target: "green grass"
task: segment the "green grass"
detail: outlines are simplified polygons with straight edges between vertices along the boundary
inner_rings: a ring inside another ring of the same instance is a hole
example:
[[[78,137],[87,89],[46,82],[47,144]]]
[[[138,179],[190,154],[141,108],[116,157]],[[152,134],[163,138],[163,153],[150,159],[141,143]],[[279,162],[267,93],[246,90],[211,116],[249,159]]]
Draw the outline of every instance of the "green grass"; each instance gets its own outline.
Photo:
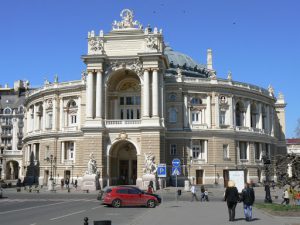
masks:
[[[289,206],[277,204],[273,204],[267,203],[269,204],[263,203],[257,203],[259,204],[255,204],[254,206],[259,209],[264,209],[269,211],[284,212],[300,212],[300,206],[295,206],[287,205]]]

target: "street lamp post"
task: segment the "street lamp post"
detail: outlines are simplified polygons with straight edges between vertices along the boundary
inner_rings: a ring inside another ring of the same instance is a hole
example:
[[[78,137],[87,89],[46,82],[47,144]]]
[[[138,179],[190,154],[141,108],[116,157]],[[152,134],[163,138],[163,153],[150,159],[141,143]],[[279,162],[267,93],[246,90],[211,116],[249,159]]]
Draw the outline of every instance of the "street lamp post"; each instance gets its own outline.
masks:
[[[56,157],[55,157],[51,154],[49,158],[48,156],[45,160],[48,162],[50,162],[50,186],[51,184],[50,190],[53,191],[54,189],[53,174],[53,165],[54,167],[53,163],[56,163]]]
[[[72,164],[71,176],[72,178],[71,184],[73,185],[74,184],[73,179],[73,173],[74,165]]]
[[[217,165],[215,164],[214,165],[215,178],[215,185],[218,184],[217,182],[216,169]]]

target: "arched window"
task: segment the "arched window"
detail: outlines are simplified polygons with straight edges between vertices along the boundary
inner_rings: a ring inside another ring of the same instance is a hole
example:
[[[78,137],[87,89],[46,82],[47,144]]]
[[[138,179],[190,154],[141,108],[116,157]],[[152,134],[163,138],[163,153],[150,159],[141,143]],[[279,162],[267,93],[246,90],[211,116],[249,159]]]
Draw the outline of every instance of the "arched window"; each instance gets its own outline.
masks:
[[[244,126],[244,108],[242,103],[240,102],[239,101],[236,105],[235,113],[236,119],[236,126]]]
[[[266,129],[266,127],[267,115],[265,106],[262,106],[262,129]]]
[[[4,114],[11,114],[12,112],[13,111],[9,108],[5,108],[4,110]]]
[[[191,104],[196,105],[202,104],[202,100],[199,98],[192,98],[191,100]]]
[[[176,123],[177,121],[177,112],[176,108],[170,108],[169,111],[169,122],[172,123]]]
[[[169,95],[169,100],[172,101],[176,101],[176,97],[177,99],[176,94],[173,94],[173,93]]]

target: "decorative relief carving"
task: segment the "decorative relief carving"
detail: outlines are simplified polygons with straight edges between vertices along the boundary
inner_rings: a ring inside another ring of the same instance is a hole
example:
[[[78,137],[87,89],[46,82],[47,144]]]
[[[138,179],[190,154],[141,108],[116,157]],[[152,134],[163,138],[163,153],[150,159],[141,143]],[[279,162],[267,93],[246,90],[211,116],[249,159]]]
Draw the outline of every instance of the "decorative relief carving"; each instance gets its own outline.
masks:
[[[147,36],[146,39],[146,45],[147,49],[152,50],[158,50],[157,38],[153,36]]]
[[[148,152],[150,153],[144,153],[145,160],[144,162],[144,166],[143,170],[144,174],[155,174],[157,170],[157,166],[154,161],[155,159],[155,157],[152,152]]]
[[[112,25],[113,25],[112,29],[115,30],[133,29],[142,29],[142,25],[137,20],[133,20],[134,16],[134,14],[132,10],[127,9],[123,9],[120,14],[120,16],[122,19],[121,21],[117,21],[115,20]]]
[[[98,37],[90,37],[88,42],[89,44],[89,49],[91,53],[98,54],[103,54],[104,52],[103,41],[104,40]]]
[[[125,90],[131,91],[129,90],[138,91],[140,90],[140,85],[136,82],[130,81],[132,82],[127,82],[122,85],[119,90],[122,91],[127,91]]]
[[[53,107],[53,103],[51,99],[50,98],[47,102],[46,110],[47,109],[52,109]]]
[[[108,70],[106,72],[119,70],[122,69],[128,69],[134,71],[138,75],[142,75],[143,71],[143,66],[142,62],[138,59],[134,60],[126,60],[118,61],[120,60],[112,61],[106,66],[108,66]]]

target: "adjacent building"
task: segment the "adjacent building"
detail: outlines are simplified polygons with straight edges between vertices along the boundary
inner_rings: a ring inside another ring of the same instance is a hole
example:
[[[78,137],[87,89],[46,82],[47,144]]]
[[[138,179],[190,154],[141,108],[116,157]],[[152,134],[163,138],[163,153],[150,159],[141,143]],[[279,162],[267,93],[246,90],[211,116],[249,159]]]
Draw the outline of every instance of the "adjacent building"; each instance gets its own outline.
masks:
[[[148,27],[144,29],[138,21],[134,20],[132,11],[126,9],[121,12],[121,21],[115,21],[109,33],[92,31],[88,33],[87,54],[81,57],[87,68],[79,80],[59,82],[57,78],[52,83],[46,82],[42,87],[28,92],[25,104],[25,124],[23,174],[39,179],[40,183],[46,184],[51,176],[57,181],[67,177],[71,180],[78,179],[79,183],[86,170],[90,154],[93,154],[97,162],[101,185],[134,184],[141,186],[145,159],[151,154],[156,164],[165,163],[168,167],[167,183],[172,182],[171,163],[175,157],[181,160],[181,170],[180,181],[187,179],[198,184],[207,184],[214,183],[227,184],[229,169],[243,169],[248,181],[258,182],[264,179],[262,158],[271,158],[277,154],[286,154],[285,135],[285,102],[282,93],[276,99],[272,86],[266,89],[251,84],[235,81],[230,72],[223,78],[219,78],[213,66],[211,49],[207,50],[207,64],[200,64],[190,57],[174,50],[164,42],[162,29]],[[28,173],[28,169],[33,167],[35,172]]]
[[[23,144],[22,144],[24,121],[24,107],[25,93],[28,88],[28,82],[23,81],[19,80],[14,83],[14,87],[11,88],[6,85],[4,87],[0,87],[0,131],[1,135],[0,146],[0,178],[7,180],[15,180],[19,178],[21,174],[21,169],[23,164],[22,155],[22,150]]]

